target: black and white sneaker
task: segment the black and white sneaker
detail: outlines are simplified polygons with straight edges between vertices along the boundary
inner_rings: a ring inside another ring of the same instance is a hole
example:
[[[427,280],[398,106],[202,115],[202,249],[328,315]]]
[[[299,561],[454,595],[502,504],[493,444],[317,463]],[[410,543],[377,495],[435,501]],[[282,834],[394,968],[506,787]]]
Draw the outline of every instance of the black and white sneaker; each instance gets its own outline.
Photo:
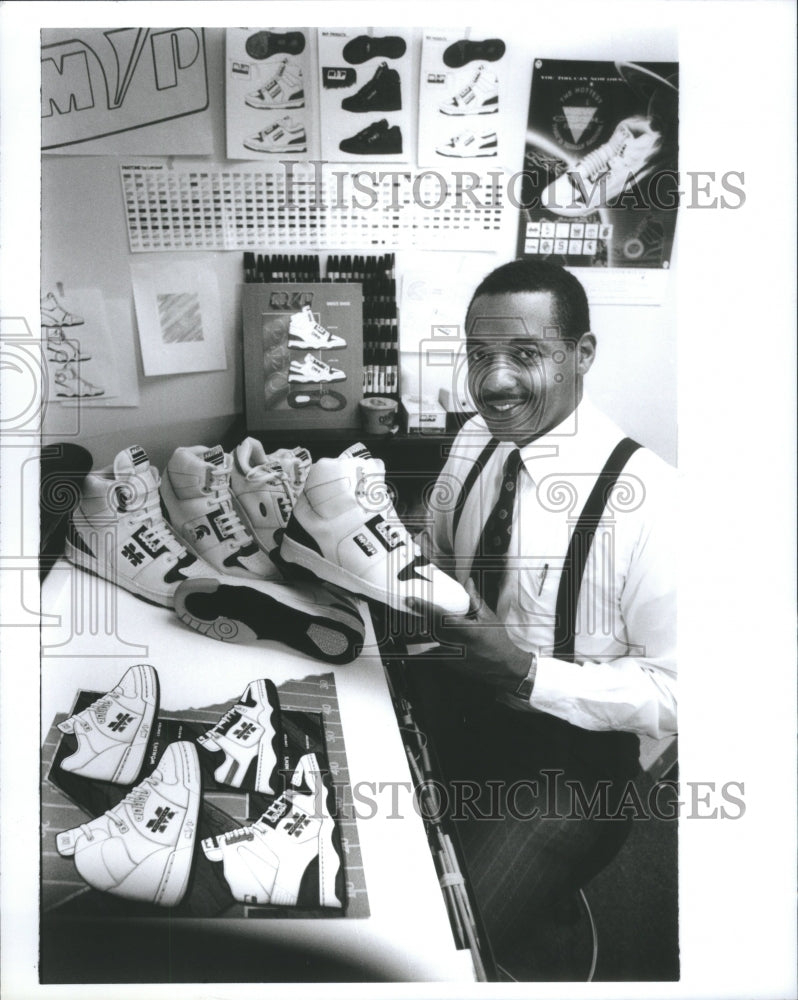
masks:
[[[399,73],[395,70],[388,67],[387,62],[382,62],[371,79],[356,93],[342,100],[342,110],[359,113],[368,112],[382,112],[397,111],[401,109],[401,90]]]
[[[294,122],[290,116],[285,116],[278,121],[273,123],[253,136],[244,139],[243,144],[246,148],[253,151],[266,153],[303,152],[307,151],[307,140],[305,128],[301,123]]]

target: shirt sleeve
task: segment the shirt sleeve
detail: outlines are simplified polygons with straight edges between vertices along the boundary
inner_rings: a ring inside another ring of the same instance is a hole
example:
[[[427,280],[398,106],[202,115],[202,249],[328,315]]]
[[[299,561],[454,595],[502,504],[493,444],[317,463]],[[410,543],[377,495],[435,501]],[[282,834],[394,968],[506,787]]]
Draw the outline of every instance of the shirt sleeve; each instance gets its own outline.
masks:
[[[620,613],[625,627],[629,653],[613,659],[572,663],[552,657],[540,656],[530,705],[588,730],[623,730],[660,739],[677,732],[676,657],[676,624],[677,610],[675,568],[676,541],[672,530],[671,503],[666,501],[648,526],[644,526],[635,544],[620,601]]]

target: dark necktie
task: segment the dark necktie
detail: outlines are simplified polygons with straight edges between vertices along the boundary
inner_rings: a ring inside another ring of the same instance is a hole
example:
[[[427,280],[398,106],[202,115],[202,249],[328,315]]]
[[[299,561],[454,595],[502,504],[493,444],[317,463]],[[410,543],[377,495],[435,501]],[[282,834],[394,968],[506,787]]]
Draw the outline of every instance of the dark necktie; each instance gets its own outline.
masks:
[[[484,601],[492,610],[496,610],[499,593],[505,570],[504,561],[512,532],[517,476],[522,463],[519,449],[514,449],[508,456],[504,467],[503,476],[498,498],[486,521],[480,537],[472,568],[471,577],[481,594]]]

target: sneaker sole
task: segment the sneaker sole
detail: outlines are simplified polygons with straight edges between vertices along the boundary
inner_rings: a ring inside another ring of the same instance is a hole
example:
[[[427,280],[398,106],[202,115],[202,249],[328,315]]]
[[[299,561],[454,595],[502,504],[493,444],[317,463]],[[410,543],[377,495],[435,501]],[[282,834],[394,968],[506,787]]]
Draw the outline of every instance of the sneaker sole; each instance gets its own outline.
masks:
[[[505,42],[500,39],[488,39],[480,42],[473,42],[466,40],[459,41],[449,46],[445,51],[443,57],[444,64],[450,68],[460,68],[473,61],[479,60],[494,62],[502,58],[506,50]]]
[[[293,32],[279,33],[263,31],[252,35],[246,40],[245,49],[250,58],[261,60],[268,58],[274,54],[283,53],[291,55],[299,55],[304,51],[306,42],[302,32]]]
[[[497,155],[497,150],[493,149],[485,152],[482,151],[473,153],[457,153],[451,152],[438,148],[435,152],[440,155],[451,158],[463,158],[467,159],[481,157],[492,157]]]
[[[122,588],[136,597],[150,604],[174,610],[174,595],[158,595],[150,591],[145,592],[132,581],[128,581],[123,577],[113,578],[102,571],[97,560],[75,548],[67,538],[65,542],[64,553],[69,562],[76,567],[115,586]]]
[[[253,151],[267,153],[303,152],[307,151],[306,145],[297,146],[275,147],[265,147],[253,144],[246,140],[244,140],[243,144],[245,148]]]
[[[345,341],[319,344],[310,342],[295,340],[289,340],[288,347],[290,349],[317,350],[321,351],[335,349],[341,349],[347,346]]]
[[[292,99],[286,102],[278,103],[257,103],[245,98],[245,104],[249,107],[260,110],[281,110],[303,108],[305,105],[304,98],[300,99]]]
[[[363,622],[347,612],[330,607],[308,604],[297,598],[304,607],[295,607],[252,587],[223,584],[214,579],[198,579],[181,584],[176,592],[175,609],[180,620],[196,631],[224,642],[251,642],[259,640],[277,640],[314,657],[338,664],[351,662],[360,653],[364,640]]]
[[[440,112],[448,116],[455,117],[465,117],[498,113],[498,105],[489,107],[477,110],[468,110],[450,109],[442,107],[439,108]]]
[[[359,65],[376,57],[396,59],[400,58],[405,54],[407,47],[405,40],[399,36],[387,36],[379,38],[360,36],[346,44],[342,53],[344,60],[351,65]]]

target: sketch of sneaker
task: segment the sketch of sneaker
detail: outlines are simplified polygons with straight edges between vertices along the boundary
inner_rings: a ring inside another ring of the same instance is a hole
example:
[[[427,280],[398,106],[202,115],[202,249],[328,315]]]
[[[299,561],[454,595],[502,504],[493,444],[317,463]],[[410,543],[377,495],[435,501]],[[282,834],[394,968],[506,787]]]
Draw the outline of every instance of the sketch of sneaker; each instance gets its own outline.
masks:
[[[181,741],[167,746],[154,771],[134,788],[114,807],[95,819],[57,835],[55,844],[60,855],[74,858],[77,871],[91,887],[124,898],[169,907],[178,905],[185,895],[192,865],[201,794],[201,778],[197,751],[192,743]]]
[[[222,862],[225,879],[235,900],[248,905],[296,906],[300,901],[300,890],[304,881],[308,893],[307,902],[314,907],[343,908],[343,900],[336,890],[336,883],[342,870],[341,857],[335,843],[335,822],[330,810],[329,799],[332,794],[325,785],[316,754],[307,754],[300,759],[288,790],[276,799],[259,820],[249,826],[205,839],[201,843],[204,854],[212,862]]]
[[[487,69],[484,65],[480,65],[468,84],[458,92],[439,105],[439,110],[444,114],[454,116],[479,115],[498,112],[499,97],[498,92],[498,80],[495,74]]]
[[[301,311],[291,316],[289,330],[289,348],[316,350],[325,350],[346,347],[346,340],[339,336],[332,334],[315,319],[310,306],[306,304]]]
[[[245,139],[243,143],[245,148],[258,152],[274,153],[293,152],[305,152],[307,148],[306,133],[303,124],[294,122],[288,115],[273,123],[253,136]]]
[[[594,149],[550,184],[541,194],[541,205],[550,212],[563,216],[574,216],[588,214],[596,211],[617,197],[633,183],[646,174],[660,143],[661,135],[652,129],[648,119],[636,115],[619,123],[609,141]]]
[[[463,158],[497,156],[497,132],[489,132],[478,136],[470,131],[465,131],[454,136],[444,143],[436,147],[436,153],[445,156]]]
[[[148,664],[138,664],[128,669],[114,688],[87,707],[58,725],[60,732],[74,735],[77,740],[77,751],[61,761],[60,769],[92,779],[127,785],[133,784],[140,774],[159,700],[159,685],[156,670]]]
[[[74,363],[70,362],[54,374],[54,381],[56,385],[56,396],[70,398],[96,397],[104,395],[105,390],[82,378],[74,367]]]
[[[308,352],[302,362],[292,361],[289,374],[289,382],[296,383],[325,383],[342,381],[346,380],[346,374],[342,370],[334,368]]]
[[[47,328],[47,349],[53,362],[64,364],[71,362],[79,362],[91,360],[91,355],[82,354],[80,342],[74,339],[65,337],[62,327]]]
[[[286,57],[279,61],[273,76],[261,87],[255,91],[246,95],[245,102],[249,107],[268,110],[296,108],[304,107],[304,93],[301,68]]]
[[[251,681],[238,700],[211,729],[196,739],[199,746],[211,753],[222,754],[223,760],[215,769],[214,776],[219,783],[239,788],[246,782],[247,788],[261,793],[275,794],[279,791],[280,717],[279,700],[275,684],[267,678]]]
[[[83,318],[64,309],[52,291],[48,293],[40,299],[41,317],[41,327],[59,327],[81,325],[85,322]]]

